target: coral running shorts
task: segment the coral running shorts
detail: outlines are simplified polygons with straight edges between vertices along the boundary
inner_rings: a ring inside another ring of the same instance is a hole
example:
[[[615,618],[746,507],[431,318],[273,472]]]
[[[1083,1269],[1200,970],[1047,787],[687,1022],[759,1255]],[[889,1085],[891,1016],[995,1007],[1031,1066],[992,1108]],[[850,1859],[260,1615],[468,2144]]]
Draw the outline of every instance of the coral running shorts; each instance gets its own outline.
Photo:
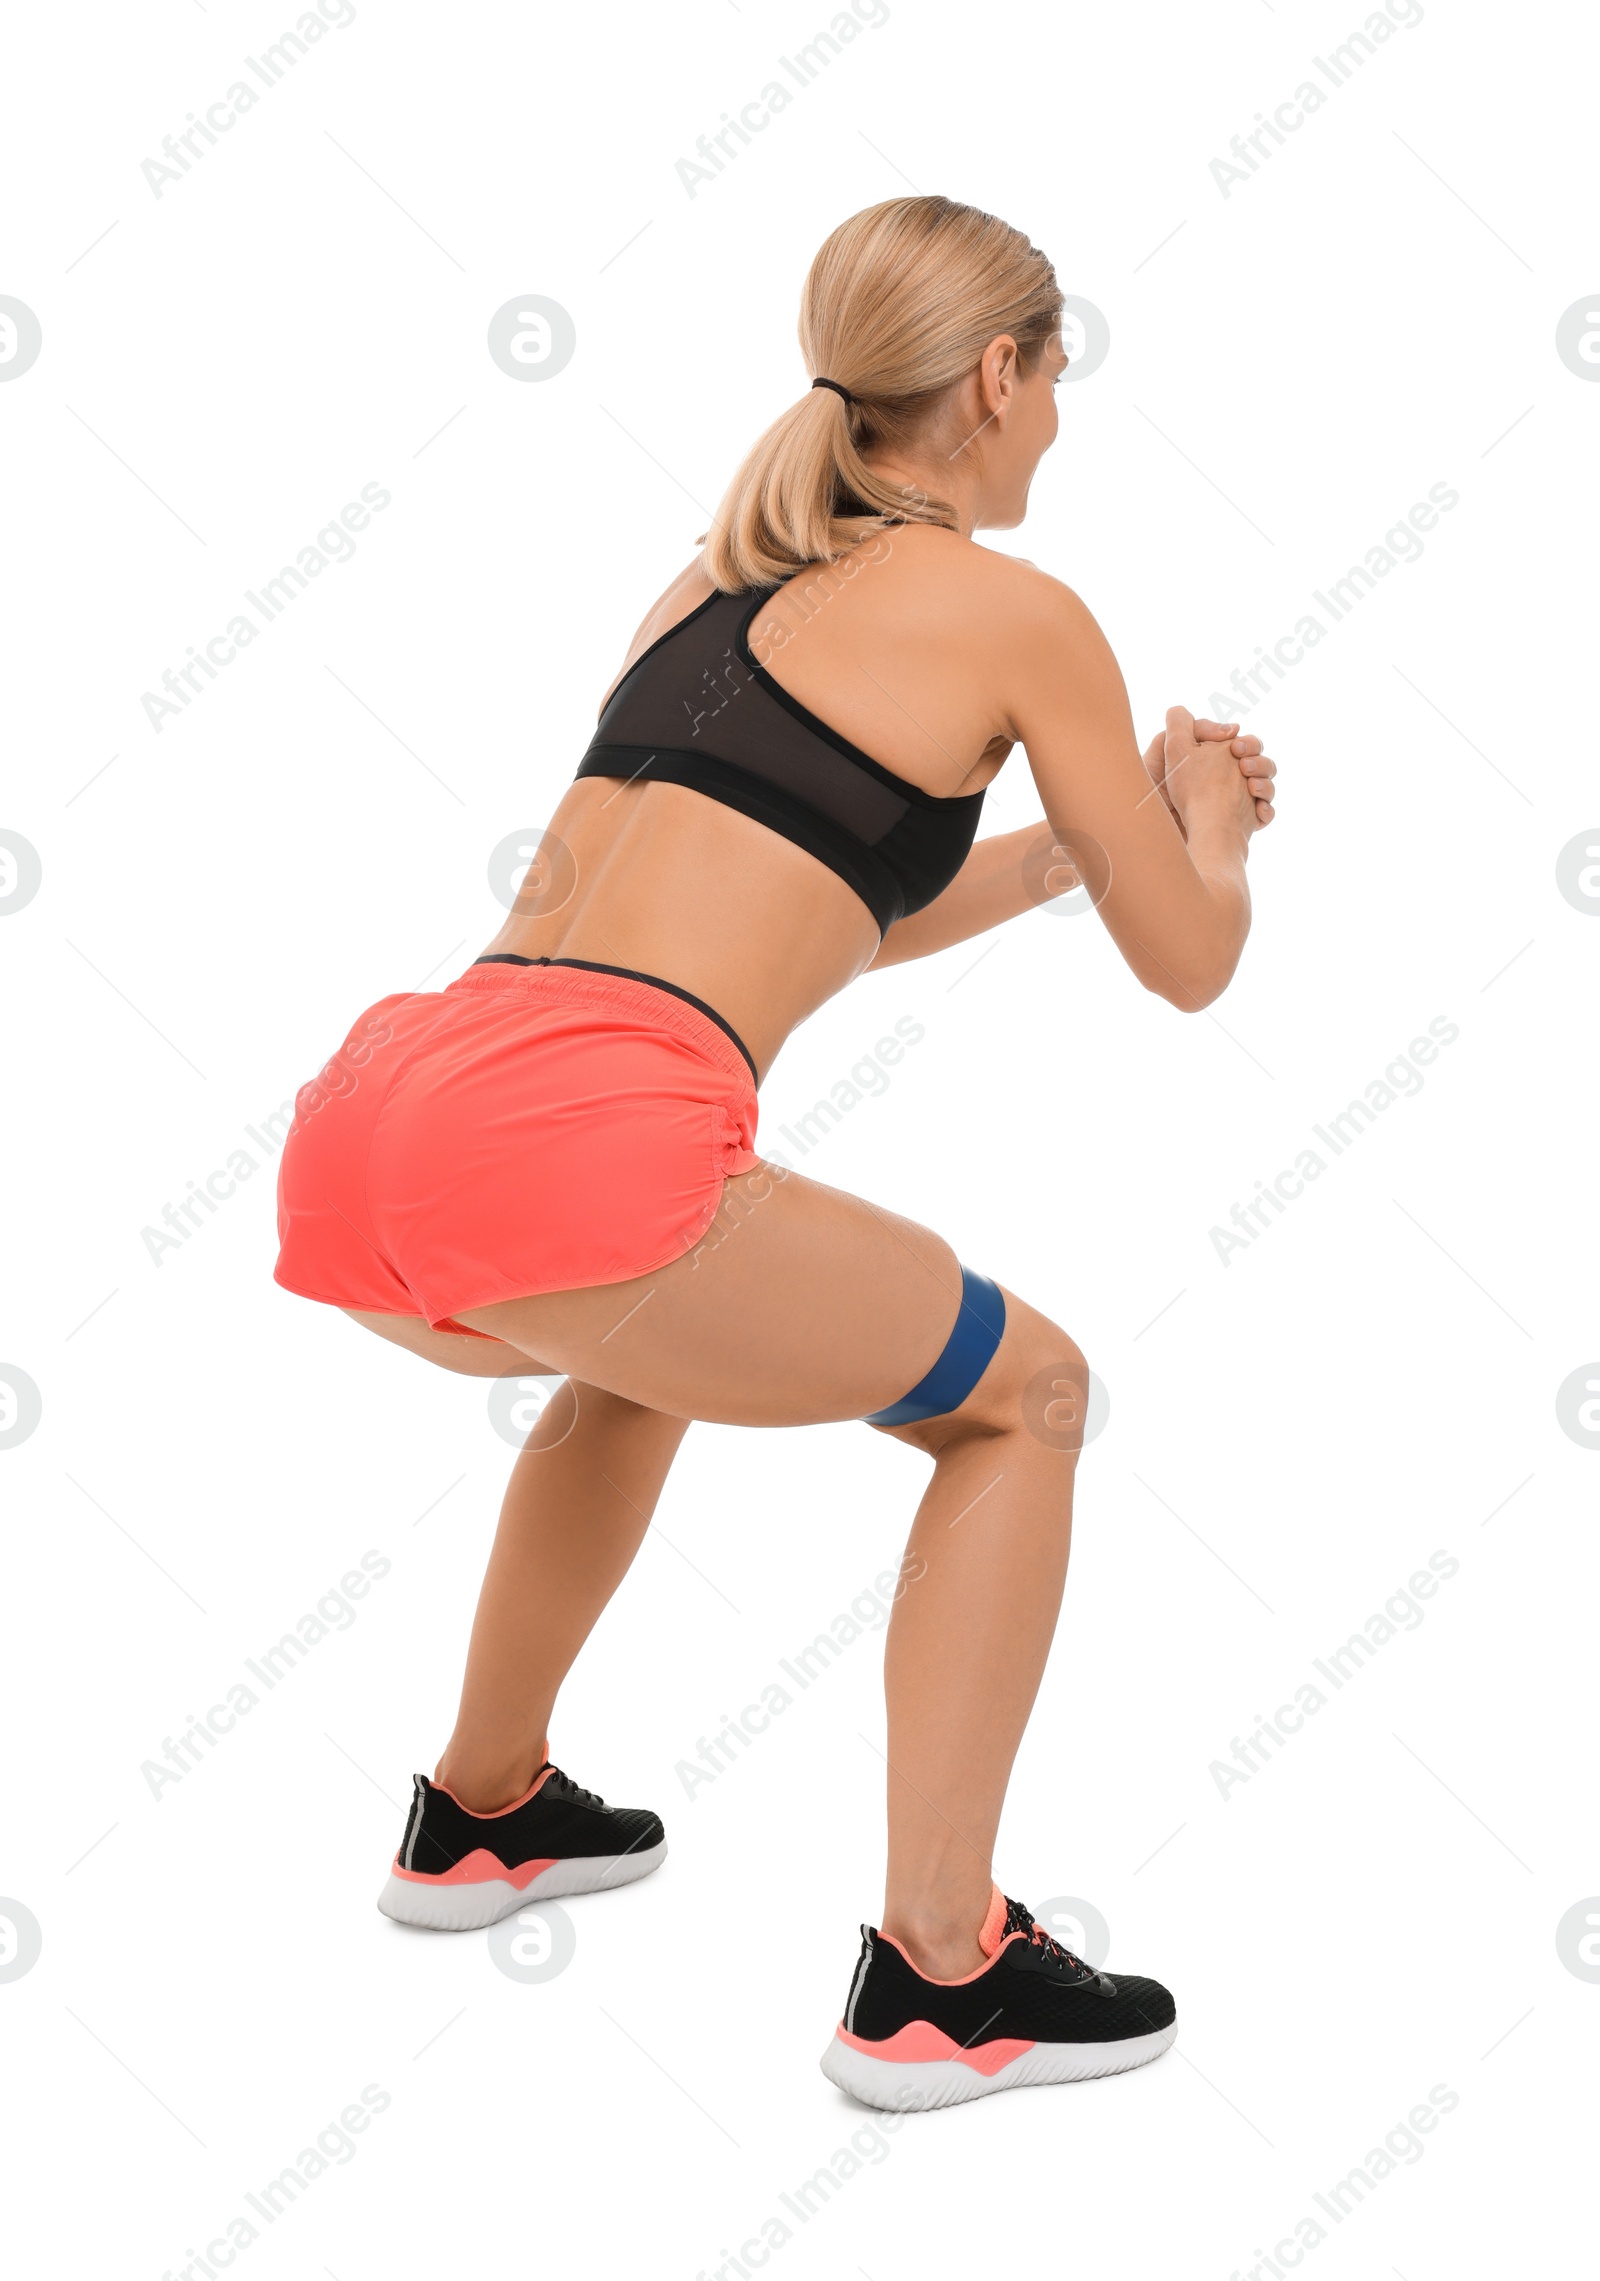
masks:
[[[325,1070],[300,1090],[280,1166],[278,1283],[298,1294],[347,1309],[423,1317],[433,1328],[465,1331],[456,1314],[503,1299],[623,1281],[660,1269],[695,1246],[718,1211],[724,1179],[753,1167],[757,1108],[753,1069],[743,1045],[708,1007],[654,978],[580,962],[495,959],[479,962],[443,991],[390,996],[364,1013]]]

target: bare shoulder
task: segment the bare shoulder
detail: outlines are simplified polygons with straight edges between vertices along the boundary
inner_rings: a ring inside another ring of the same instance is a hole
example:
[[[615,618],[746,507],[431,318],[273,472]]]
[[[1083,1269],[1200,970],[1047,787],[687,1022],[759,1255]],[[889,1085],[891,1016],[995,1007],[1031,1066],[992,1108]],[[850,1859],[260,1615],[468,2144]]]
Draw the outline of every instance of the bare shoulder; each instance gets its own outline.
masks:
[[[990,567],[986,587],[991,609],[1011,625],[1013,646],[1030,649],[1040,644],[1068,644],[1074,649],[1104,644],[1105,638],[1090,609],[1077,592],[1060,579],[1030,561],[985,549],[976,549],[986,557]]]
[[[1041,644],[1104,642],[1104,638],[1086,605],[1070,587],[1032,562],[943,529],[913,527],[884,537],[883,546],[893,557],[904,585],[917,589],[918,603],[942,629],[961,628],[967,640],[980,639],[987,654],[1024,654]]]
[[[988,589],[989,615],[985,630],[992,658],[1004,685],[1006,705],[1022,740],[1026,743],[1025,723],[1038,721],[1042,713],[1100,715],[1108,708],[1120,715],[1128,703],[1122,674],[1106,635],[1087,604],[1072,587],[1028,561],[996,554]]]
[[[636,655],[709,597],[715,591],[697,556],[667,587],[648,612],[636,632],[628,654],[630,664]]]
[[[705,575],[698,556],[669,585],[658,598],[635,631],[617,675],[601,700],[601,712],[621,678],[649,647],[711,596],[715,589]]]

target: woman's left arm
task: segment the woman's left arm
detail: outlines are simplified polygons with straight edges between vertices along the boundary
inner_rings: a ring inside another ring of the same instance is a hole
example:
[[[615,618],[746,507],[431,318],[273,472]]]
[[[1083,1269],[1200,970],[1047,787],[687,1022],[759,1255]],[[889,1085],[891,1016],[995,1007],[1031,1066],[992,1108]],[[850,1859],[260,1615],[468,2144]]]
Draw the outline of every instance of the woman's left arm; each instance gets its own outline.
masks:
[[[874,971],[926,956],[981,934],[1059,894],[1069,893],[1077,882],[1071,859],[1061,854],[1052,863],[1048,826],[1042,819],[1030,827],[977,842],[951,885],[924,909],[892,925],[866,971]],[[1237,725],[1196,721],[1197,738],[1230,741],[1257,801],[1262,823],[1270,820],[1274,763],[1261,757],[1260,739],[1239,734]],[[1154,783],[1159,785],[1161,736],[1143,758]]]
[[[987,931],[1035,906],[1041,899],[1038,885],[1031,886],[1024,869],[1027,850],[1049,832],[1043,820],[1026,828],[977,842],[951,885],[922,910],[891,925],[867,971],[874,971],[934,953]],[[1062,892],[1070,888],[1071,880],[1063,879]]]

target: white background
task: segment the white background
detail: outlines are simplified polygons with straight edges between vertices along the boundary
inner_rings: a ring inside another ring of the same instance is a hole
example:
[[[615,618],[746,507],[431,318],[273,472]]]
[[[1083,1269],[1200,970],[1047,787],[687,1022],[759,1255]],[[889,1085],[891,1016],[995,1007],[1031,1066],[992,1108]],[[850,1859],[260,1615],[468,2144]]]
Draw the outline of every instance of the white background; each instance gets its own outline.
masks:
[[[1111,326],[1107,361],[1075,388],[1015,547],[1072,582],[1108,628],[1146,735],[1171,701],[1202,708],[1438,483],[1460,503],[1249,715],[1283,768],[1282,819],[1254,853],[1255,937],[1215,1016],[1184,1019],[1137,989],[1093,920],[1037,913],[995,939],[865,981],[794,1040],[764,1091],[771,1140],[907,1014],[927,1036],[805,1167],[925,1221],[1073,1331],[1109,1393],[1110,1422],[1084,1457],[1068,1608],[1013,1787],[997,1867],[1009,1892],[1087,1898],[1111,1925],[1110,1964],[1161,1976],[1181,2006],[1175,2054],[1134,2076],[914,2118],[769,2258],[782,2275],[1244,2274],[1438,2084],[1459,2103],[1304,2260],[1322,2277],[1574,2271],[1600,1994],[1557,1955],[1557,1920],[1600,1887],[1592,1791],[1597,1455],[1561,1430],[1556,1388],[1597,1356],[1590,1063],[1599,922],[1556,890],[1558,853],[1597,823],[1591,670],[1599,394],[1556,355],[1557,319],[1600,285],[1593,198],[1595,27],[1577,8],[1427,4],[1227,197],[1209,167],[1364,20],[1359,0],[998,11],[898,0],[693,198],[674,167],[828,20],[826,0],[700,0],[599,11],[363,3],[159,198],[140,169],[295,18],[258,0],[17,16],[9,31],[3,290],[39,315],[43,354],[1,394],[8,692],[1,824],[39,851],[43,886],[0,927],[10,1091],[0,1359],[41,1390],[41,1424],[0,1456],[7,1611],[0,1887],[42,1925],[40,1961],[0,1989],[0,2117],[20,2271],[176,2275],[369,2084],[389,2106],[236,2262],[255,2281],[467,2271],[711,2274],[867,2121],[816,2072],[881,1885],[879,1642],[859,1640],[734,1768],[686,1798],[677,1766],[898,1555],[924,1461],[862,1430],[692,1431],[647,1544],[562,1700],[553,1747],[580,1780],[664,1813],[672,1858],[644,1884],[572,1905],[574,1962],[535,1987],[498,1973],[483,1938],[407,1935],[373,1910],[409,1785],[448,1732],[471,1607],[510,1456],[478,1383],[434,1373],[273,1286],[272,1157],[249,1139],[377,996],[457,972],[498,926],[488,851],[550,815],[637,619],[682,564],[744,445],[804,384],[792,327],[806,261],[839,219],[911,185],[981,203],[1023,226]],[[371,482],[392,495],[358,544],[157,734],[140,701]],[[356,1614],[159,1798],[140,1770],[370,1548],[392,1564]],[[1264,1769],[1220,1795],[1216,1762],[1438,1551],[1458,1571]],[[1460,1035],[1307,1192],[1224,1264],[1210,1234],[1440,1016]],[[490,315],[533,292],[572,312],[578,352],[548,383],[519,386],[485,352]],[[158,1264],[141,1232],[242,1146],[257,1171]],[[993,830],[1039,814],[1019,753],[990,800]]]

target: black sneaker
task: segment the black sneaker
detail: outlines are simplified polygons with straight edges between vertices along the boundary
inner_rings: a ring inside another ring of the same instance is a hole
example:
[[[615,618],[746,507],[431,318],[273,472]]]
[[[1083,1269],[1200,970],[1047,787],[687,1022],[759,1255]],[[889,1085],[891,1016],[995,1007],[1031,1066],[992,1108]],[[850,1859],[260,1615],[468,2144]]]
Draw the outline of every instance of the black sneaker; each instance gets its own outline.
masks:
[[[378,1906],[385,1915],[410,1925],[447,1930],[479,1929],[513,1913],[531,1900],[580,1894],[613,1887],[646,1875],[665,1859],[666,1845],[662,1821],[649,1811],[613,1808],[546,1761],[528,1792],[498,1812],[481,1815],[469,1811],[447,1790],[418,1773],[404,1835]]]
[[[863,1946],[842,2022],[820,2063],[826,2077],[866,2105],[919,2111],[973,2099],[1008,2088],[1085,2079],[1134,2068],[1164,2053],[1176,2036],[1175,2004],[1167,1990],[1152,1980],[1094,1970],[1053,1940],[1022,1905],[996,1889],[978,1941],[991,1962],[965,1979],[946,1983],[925,1978],[895,1940],[863,1925]]]

